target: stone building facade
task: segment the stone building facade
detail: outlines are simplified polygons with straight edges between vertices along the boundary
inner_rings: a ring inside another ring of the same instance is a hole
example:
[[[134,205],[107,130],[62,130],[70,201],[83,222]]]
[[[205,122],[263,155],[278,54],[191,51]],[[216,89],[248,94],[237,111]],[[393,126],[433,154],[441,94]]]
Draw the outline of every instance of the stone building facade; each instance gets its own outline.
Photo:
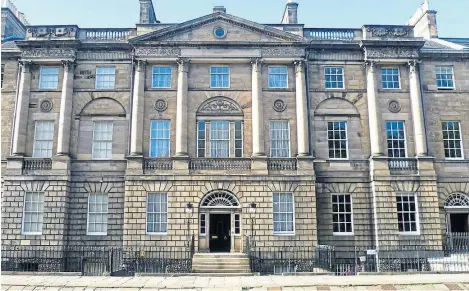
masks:
[[[220,251],[243,252],[247,235],[252,237],[258,246],[278,248],[329,245],[345,250],[355,247],[420,246],[442,249],[447,233],[469,233],[469,41],[465,39],[445,39],[438,36],[435,12],[424,3],[406,25],[365,25],[359,29],[313,29],[298,23],[298,3],[288,2],[281,23],[263,25],[228,14],[223,7],[215,7],[213,13],[180,24],[166,24],[158,22],[151,0],[140,0],[140,23],[132,29],[96,29],[65,25],[28,27],[25,40],[2,44],[2,175],[2,240],[4,245],[117,246],[184,247],[193,234],[196,252]]]

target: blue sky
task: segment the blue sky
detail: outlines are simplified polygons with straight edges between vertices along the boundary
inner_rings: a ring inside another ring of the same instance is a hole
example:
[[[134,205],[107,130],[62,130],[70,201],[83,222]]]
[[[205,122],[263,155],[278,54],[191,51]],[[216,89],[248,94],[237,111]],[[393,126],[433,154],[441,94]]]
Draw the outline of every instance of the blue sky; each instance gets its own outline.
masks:
[[[32,25],[45,24],[76,24],[82,27],[133,27],[138,20],[139,14],[139,0],[13,0],[19,10],[25,13],[28,20]],[[299,10],[299,21],[309,27],[350,27],[357,28],[365,24],[405,24],[423,0],[296,0],[300,3]],[[261,23],[278,23],[281,18],[286,0],[153,0],[157,16],[160,21],[167,23],[175,23],[185,21],[211,13],[213,5],[224,5],[227,9],[227,13]],[[430,0],[431,8],[438,11],[438,23],[440,37],[464,37],[469,38],[469,0]]]

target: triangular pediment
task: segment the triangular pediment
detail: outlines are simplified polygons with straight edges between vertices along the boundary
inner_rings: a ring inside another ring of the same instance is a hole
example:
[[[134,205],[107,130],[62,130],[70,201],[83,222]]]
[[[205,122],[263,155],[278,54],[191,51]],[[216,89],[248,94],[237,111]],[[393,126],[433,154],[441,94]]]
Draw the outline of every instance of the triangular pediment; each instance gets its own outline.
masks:
[[[181,42],[236,42],[303,42],[303,37],[293,34],[265,25],[260,24],[231,15],[223,13],[214,13],[196,19],[172,26],[136,37],[131,40],[133,43],[158,41]],[[221,37],[217,37],[215,31],[218,27],[225,30],[226,34]]]

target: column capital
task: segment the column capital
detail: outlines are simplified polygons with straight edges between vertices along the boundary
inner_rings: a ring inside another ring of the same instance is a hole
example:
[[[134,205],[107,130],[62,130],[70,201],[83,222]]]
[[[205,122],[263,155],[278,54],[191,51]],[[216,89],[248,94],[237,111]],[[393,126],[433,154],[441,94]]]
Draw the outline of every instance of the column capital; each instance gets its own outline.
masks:
[[[34,63],[30,61],[28,61],[20,60],[19,63],[21,67],[23,72],[25,72],[29,73],[33,67],[34,65]]]
[[[378,62],[373,60],[367,60],[363,63],[363,67],[367,68],[371,68],[373,69],[377,67],[378,66]]]
[[[64,66],[64,70],[68,72],[73,71],[73,70],[75,66],[75,62],[73,61],[67,60],[63,60],[61,61],[63,68]]]
[[[416,67],[422,62],[419,60],[411,60],[407,62],[407,66],[409,67],[410,72],[414,72],[416,69]]]
[[[135,61],[136,65],[136,68],[137,72],[143,72],[146,66],[147,61],[142,59],[140,59]]]
[[[297,73],[301,73],[305,71],[306,61],[307,60],[302,59],[300,60],[295,60],[293,63],[295,67],[295,72]]]
[[[181,72],[188,72],[189,68],[190,60],[187,58],[183,58],[181,57],[177,59],[178,67],[178,71]]]
[[[263,60],[262,58],[252,58],[250,62],[251,62],[253,71],[257,72],[261,72]]]

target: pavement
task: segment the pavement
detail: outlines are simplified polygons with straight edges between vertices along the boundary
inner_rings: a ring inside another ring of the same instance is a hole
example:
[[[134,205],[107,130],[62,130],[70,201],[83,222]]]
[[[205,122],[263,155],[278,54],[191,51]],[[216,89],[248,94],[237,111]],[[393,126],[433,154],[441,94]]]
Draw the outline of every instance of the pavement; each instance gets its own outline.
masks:
[[[110,290],[135,291],[160,290],[171,291],[180,290],[203,291],[207,290],[214,291],[222,290],[231,291],[278,291],[355,290],[469,290],[469,274],[423,274],[401,275],[379,275],[339,276],[255,276],[233,277],[208,277],[192,276],[170,277],[89,277],[61,275],[57,276],[39,275],[1,275],[1,290],[15,291],[19,290],[50,291],[106,291]]]

